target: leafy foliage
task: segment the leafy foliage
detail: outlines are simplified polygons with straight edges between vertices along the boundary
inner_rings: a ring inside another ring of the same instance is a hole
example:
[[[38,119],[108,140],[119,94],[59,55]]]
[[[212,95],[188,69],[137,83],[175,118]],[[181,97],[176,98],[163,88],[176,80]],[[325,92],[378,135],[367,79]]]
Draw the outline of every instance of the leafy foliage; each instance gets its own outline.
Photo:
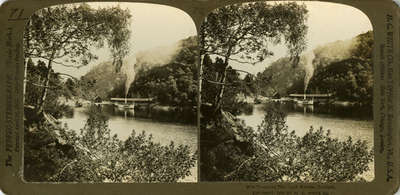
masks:
[[[53,72],[53,65],[57,65],[76,68],[86,65],[92,60],[98,58],[92,53],[94,48],[108,46],[111,50],[114,68],[112,75],[120,76],[120,81],[124,79],[118,71],[122,63],[122,58],[126,56],[128,51],[129,27],[130,12],[117,7],[94,9],[85,4],[77,5],[64,5],[47,8],[40,10],[34,14],[28,24],[24,38],[27,73],[27,85],[25,93],[25,110],[24,177],[27,181],[44,182],[174,182],[190,174],[190,170],[194,165],[196,160],[195,155],[191,153],[188,146],[176,146],[172,143],[166,147],[152,141],[151,135],[132,133],[128,140],[122,141],[115,135],[111,135],[111,131],[108,126],[108,117],[102,113],[99,107],[91,106],[88,111],[88,118],[84,127],[78,132],[61,126],[55,119],[65,116],[69,108],[61,100],[76,96],[89,100],[93,100],[100,96],[106,96],[103,92],[110,92],[109,86],[104,86],[99,90],[89,90],[96,86],[104,84],[100,80],[84,77],[79,80],[75,79],[62,80],[62,74]]]
[[[141,69],[137,72],[135,81],[131,84],[129,97],[133,97],[137,96],[142,97],[154,97],[160,104],[164,105],[184,107],[192,107],[197,105],[197,82],[198,74],[196,62],[198,53],[196,39],[195,37],[189,37],[189,38],[181,41],[181,48],[174,57],[173,55],[171,62],[160,66],[156,66],[146,69]]]
[[[254,140],[255,154],[254,159],[250,160],[248,168],[253,167],[252,162],[261,167],[261,170],[266,170],[261,175],[262,181],[296,181],[319,182],[347,182],[360,180],[363,178],[357,177],[363,172],[368,170],[368,163],[372,161],[373,157],[372,150],[368,150],[367,141],[353,141],[351,137],[344,141],[340,141],[336,138],[331,138],[329,130],[325,132],[322,127],[316,130],[312,127],[303,137],[296,136],[294,131],[289,131],[285,121],[285,114],[276,110],[271,110],[265,114],[265,119],[254,134],[246,137],[252,137],[251,140]],[[250,175],[256,170],[246,170],[246,174]],[[266,157],[269,159],[266,166],[264,162]],[[257,169],[257,176],[261,172]]]
[[[243,94],[248,96],[255,93],[256,90],[255,83],[252,77],[246,77],[243,79],[241,79],[239,73],[234,70],[230,67],[227,68],[226,85],[226,89],[222,97],[222,109],[230,112],[234,114],[238,114],[241,112],[241,108],[245,107],[246,103],[241,101],[237,98],[239,94]],[[213,61],[207,54],[203,59],[203,79],[209,81],[215,81],[219,74],[223,74],[223,69],[219,69],[223,66],[223,60],[218,57]],[[215,100],[218,94],[219,86],[212,82],[202,82],[202,102],[205,103],[212,104]]]
[[[67,144],[63,144],[58,141],[58,137],[56,133],[55,134],[56,129],[52,125],[46,124],[37,124],[29,125],[25,122],[24,129],[24,180],[31,182],[33,181],[38,182],[50,181],[48,179],[61,170],[65,163],[71,159],[76,158],[75,152],[72,146]]]
[[[290,65],[290,58],[281,58],[276,61],[270,64],[270,66],[266,67],[264,71],[257,74],[256,81],[257,79],[257,84],[260,90],[261,95],[268,96],[272,96],[276,95],[285,96],[291,93],[296,92],[304,92],[304,83],[305,71],[303,66],[305,62],[301,59],[298,66],[294,68]]]
[[[128,92],[127,97],[135,97],[156,98],[156,101],[162,105],[184,107],[188,107],[195,106],[197,101],[197,84],[198,72],[196,63],[198,58],[197,37],[193,36],[179,41],[171,46],[166,47],[168,52],[164,53],[160,52],[158,48],[147,51],[138,52],[141,55],[136,55],[135,72],[135,79],[130,85]],[[107,99],[111,97],[125,97],[125,90],[126,75],[121,72],[115,73],[110,62],[106,62],[96,66],[92,69],[80,79],[82,94],[85,98],[93,99],[93,97],[99,97],[102,99]],[[131,62],[126,61],[124,66]],[[109,78],[116,78],[110,80]]]
[[[97,9],[93,9],[86,4],[73,4],[69,5],[62,5],[45,8],[39,10],[32,15],[26,27],[24,37],[24,51],[26,62],[30,59],[34,59],[46,61],[40,80],[42,88],[36,104],[30,105],[35,107],[38,115],[43,111],[47,96],[52,87],[50,82],[53,72],[53,65],[78,68],[86,65],[92,60],[98,58],[93,52],[93,48],[100,48],[106,45],[110,48],[114,62],[116,72],[118,72],[122,64],[122,59],[128,54],[129,48],[128,42],[130,35],[129,24],[131,15],[128,10],[123,10],[118,7],[114,7]]]
[[[211,102],[217,110],[221,108],[223,103],[223,98],[226,86],[227,73],[230,61],[235,61],[241,63],[255,64],[274,54],[267,48],[271,44],[275,45],[284,42],[294,63],[297,64],[300,53],[305,49],[306,45],[305,37],[307,30],[305,23],[307,19],[307,10],[304,5],[299,5],[296,3],[280,3],[272,5],[265,2],[256,2],[254,3],[236,4],[223,7],[215,10],[209,14],[202,26],[200,33],[201,48],[200,53],[204,59],[208,55],[222,58],[221,63],[218,63],[215,79],[211,82],[217,85],[218,91],[214,97],[215,101]],[[203,63],[207,60],[203,59]],[[204,81],[209,83],[209,80]]]
[[[190,175],[190,169],[195,165],[196,155],[191,153],[189,147],[181,145],[177,146],[172,142],[167,147],[153,142],[151,134],[148,136],[143,132],[137,135],[133,129],[131,136],[125,141],[120,141],[116,135],[111,135],[111,131],[108,127],[108,121],[107,116],[102,113],[97,106],[91,106],[88,111],[89,116],[84,127],[78,133],[65,127],[56,129],[52,126],[40,125],[46,131],[34,129],[30,129],[27,136],[28,140],[25,144],[25,179],[29,181],[88,182],[175,182],[179,179],[184,177]],[[44,143],[43,140],[50,140]]]
[[[308,93],[333,93],[338,100],[356,102],[362,105],[370,105],[372,102],[372,89],[373,85],[372,58],[373,32],[369,31],[349,40],[343,41],[338,41],[324,45],[314,49],[315,57],[313,60],[313,65],[315,69],[313,76],[310,81],[307,90]],[[290,66],[288,58],[280,58],[274,62],[262,72],[257,74],[258,87],[260,88],[262,95],[271,96],[277,93],[281,95],[287,95],[291,93],[304,93],[304,80],[305,72],[304,67],[305,63],[301,59],[298,67],[292,68]]]
[[[305,48],[304,36],[307,28],[304,23],[306,18],[307,9],[294,3],[271,5],[267,5],[270,14],[276,14],[269,19],[277,17],[275,22],[263,17],[265,3],[252,3],[248,4],[227,6],[214,11],[203,25],[201,32],[201,49],[203,70],[202,101],[206,103],[202,105],[201,139],[201,181],[248,181],[271,182],[281,181],[332,182],[348,182],[364,180],[360,175],[369,170],[368,164],[373,160],[373,149],[368,148],[367,141],[353,141],[350,137],[346,140],[339,140],[331,137],[329,130],[310,128],[306,135],[301,137],[289,130],[286,124],[286,114],[275,108],[267,108],[264,120],[256,130],[246,126],[244,122],[231,115],[232,109],[238,106],[236,98],[239,93],[249,94],[260,91],[266,95],[280,96],[295,92],[303,92],[305,72],[304,67],[293,66],[293,59],[296,65],[305,63],[298,56]],[[349,90],[346,99],[356,94],[355,101],[367,102],[370,92],[367,88],[371,82],[369,78],[368,64],[370,57],[368,48],[372,45],[367,33],[357,38],[356,42],[340,42],[336,48],[333,56],[328,56],[331,47],[319,48],[314,52],[317,58],[313,62],[317,71],[313,77],[317,78],[320,71],[319,78],[324,79],[335,74],[339,77],[344,77],[347,73],[352,75],[354,79],[347,79],[349,83],[345,83],[340,90]],[[277,29],[295,28],[293,36],[298,41],[290,42],[285,42],[288,48],[290,57],[281,58],[254,79],[248,76],[245,80],[257,83],[255,87],[244,84],[236,84],[237,80],[243,82],[237,73],[231,73],[230,61],[254,64],[273,54],[268,49],[268,43],[280,43],[280,39],[286,38],[284,31],[272,31],[271,35],[266,33],[280,24],[284,24],[282,28]],[[286,16],[294,13],[298,14],[296,24],[286,24]],[[252,27],[247,27],[246,17],[251,17],[256,20]],[[239,40],[235,36],[251,38],[247,40],[241,40],[239,44],[234,40]],[[257,26],[261,26],[266,35],[258,33]],[[335,68],[335,63],[342,64],[339,72],[339,65]],[[331,81],[331,88],[338,84]],[[318,91],[316,87],[307,90]],[[356,99],[363,96],[366,100]],[[322,84],[319,80],[313,84]],[[354,87],[343,86],[353,84]],[[248,32],[254,33],[247,36]],[[255,33],[259,36],[252,37]],[[245,44],[243,49],[241,43]],[[242,31],[242,27],[247,30]]]
[[[68,80],[65,82],[63,82],[59,74],[53,72],[49,80],[49,84],[52,86],[49,91],[46,99],[44,103],[44,111],[50,114],[56,118],[60,118],[65,115],[71,115],[71,108],[59,101],[59,97],[63,96],[67,99],[72,98],[71,94],[75,92],[71,88],[71,83],[65,84]],[[32,60],[28,60],[27,67],[26,84],[26,88],[24,100],[24,104],[27,106],[35,107],[40,100],[41,96],[41,91],[44,86],[40,84],[44,78],[46,74],[46,66],[44,62],[39,60],[36,65]]]
[[[268,44],[277,44],[281,43],[283,38],[291,56],[298,56],[305,48],[305,36],[307,29],[305,22],[307,18],[307,11],[304,5],[299,5],[296,3],[281,3],[273,5],[265,2],[256,2],[254,3],[236,4],[223,7],[215,10],[208,15],[206,20],[202,26],[202,31],[204,37],[202,40],[202,54],[217,55],[224,58],[224,60],[247,60],[251,63],[262,61],[272,54],[268,49]],[[233,57],[240,57],[238,59]]]
[[[138,78],[133,82],[131,91],[135,92],[138,96],[145,97],[155,97],[159,103],[163,105],[178,106],[194,106],[196,103],[197,83],[194,79],[196,72],[196,68],[197,67],[179,63],[171,63],[161,67],[156,67],[142,73],[138,73]]]
[[[25,56],[28,58],[39,58],[52,61],[58,59],[63,61],[54,62],[59,64],[68,63],[77,66],[87,65],[89,61],[97,58],[89,48],[95,46],[99,48],[107,44],[111,49],[113,57],[120,61],[127,55],[129,47],[127,41],[130,35],[129,20],[131,16],[128,10],[123,10],[117,7],[94,9],[86,4],[71,4],[69,5],[62,5],[41,9],[34,13],[31,17],[26,27],[25,40]]]
[[[108,62],[104,62],[99,64],[94,67],[87,73],[79,79],[78,83],[79,87],[78,92],[79,90],[78,96],[84,99],[89,100],[93,100],[98,97],[104,100],[113,97],[124,97],[125,91],[124,86],[126,79],[126,75],[122,72],[118,72],[118,73],[114,71],[114,67],[110,61]],[[121,92],[120,94],[116,94],[115,91]]]
[[[323,93],[334,93],[336,97],[340,100],[352,101],[361,103],[363,105],[372,105],[373,76],[371,64],[365,61],[358,59],[352,58],[337,62],[332,64],[318,71],[318,73],[311,79],[310,83],[310,87],[316,91]]]
[[[356,41],[355,45],[353,49],[351,49],[351,56],[359,59],[369,61],[367,62],[372,63],[372,59],[373,43],[374,43],[373,36],[373,31],[368,31],[368,32],[361,34],[356,37]]]
[[[310,88],[312,91],[326,93],[334,93],[338,99],[348,101],[358,102],[359,104],[368,106],[372,104],[373,88],[373,71],[372,58],[373,36],[372,30],[367,32],[359,35],[355,38],[353,47],[349,49],[349,57],[345,59],[333,62],[327,66],[320,66],[316,69],[314,77],[310,80]]]
[[[202,180],[209,180],[275,182],[343,182],[362,181],[364,180],[360,175],[364,172],[369,170],[368,164],[373,161],[373,149],[368,148],[367,142],[358,140],[354,142],[350,136],[347,140],[339,140],[336,138],[331,138],[329,130],[325,131],[322,127],[316,130],[311,126],[309,130],[305,135],[301,137],[296,135],[294,131],[289,131],[286,122],[286,117],[285,113],[273,108],[268,108],[264,119],[257,129],[246,127],[242,121],[236,121],[234,125],[222,125],[221,128],[229,128],[237,133],[235,141],[231,141],[231,145],[226,141],[216,145],[213,150],[210,150],[201,157],[204,162],[202,170],[206,172],[202,175]]]
[[[126,156],[127,160],[126,166],[133,168],[128,170],[133,180],[141,182],[175,182],[179,179],[190,175],[190,168],[192,168],[196,159],[195,155],[191,155],[189,147],[183,145],[175,146],[174,142],[172,142],[166,146],[162,146],[159,144],[153,144],[151,136],[147,137],[144,132],[138,135],[133,131],[130,137],[125,142],[123,149],[124,155]],[[137,154],[135,155],[128,155],[130,154]]]

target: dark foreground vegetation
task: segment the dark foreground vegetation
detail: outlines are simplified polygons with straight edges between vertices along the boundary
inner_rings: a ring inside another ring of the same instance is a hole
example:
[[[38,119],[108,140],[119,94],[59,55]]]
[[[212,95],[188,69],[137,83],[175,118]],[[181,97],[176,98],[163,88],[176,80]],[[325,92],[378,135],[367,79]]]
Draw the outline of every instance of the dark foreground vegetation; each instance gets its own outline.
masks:
[[[350,136],[346,141],[333,138],[328,129],[311,127],[303,137],[288,129],[286,122],[286,114],[275,107],[265,108],[266,113],[263,122],[254,130],[235,116],[241,111],[237,109],[243,107],[247,110],[246,102],[237,97],[241,95],[255,97],[259,95],[268,96],[282,96],[292,93],[304,93],[305,87],[304,80],[305,72],[300,55],[306,48],[305,36],[307,32],[307,10],[305,6],[294,3],[282,3],[274,5],[261,2],[238,5],[231,5],[218,9],[209,15],[200,32],[203,74],[202,92],[200,154],[200,180],[207,181],[309,182],[341,182],[366,181],[361,175],[369,170],[369,165],[373,160],[373,149],[369,148],[366,141],[353,140]],[[311,79],[309,93],[336,93],[339,100],[356,101],[363,105],[371,106],[372,72],[371,63],[372,33],[368,32],[358,37],[354,48],[341,59],[326,58],[317,51],[315,63],[322,62],[316,68],[315,77]],[[232,68],[228,62],[235,61],[247,65],[261,62],[273,53],[264,48],[283,42],[288,49],[289,57],[277,61],[256,76],[248,75],[241,79],[239,75],[240,71]]]
[[[111,135],[107,116],[102,113],[102,108],[92,105],[86,107],[88,118],[83,129],[70,129],[66,126],[61,126],[57,119],[72,115],[73,111],[71,104],[65,104],[81,99],[93,102],[106,93],[95,87],[101,80],[89,79],[85,77],[78,79],[66,74],[54,72],[54,66],[62,66],[79,68],[86,65],[92,60],[98,57],[87,48],[94,46],[100,48],[106,45],[111,50],[113,61],[110,65],[114,74],[121,76],[122,61],[129,51],[128,42],[130,34],[129,25],[130,15],[129,10],[124,10],[119,7],[113,7],[98,9],[93,9],[87,4],[57,6],[43,9],[34,14],[28,24],[24,38],[26,73],[26,85],[24,107],[24,179],[29,182],[176,182],[190,174],[190,169],[195,166],[196,158],[188,146],[176,145],[172,142],[165,146],[154,142],[151,135],[133,131],[129,138],[121,141],[116,135]]]
[[[201,126],[201,179],[208,181],[247,181],[270,182],[339,182],[366,181],[360,175],[369,170],[368,164],[373,161],[373,149],[369,148],[366,141],[354,140],[350,137],[343,141],[331,137],[329,130],[311,127],[304,136],[297,136],[294,131],[289,131],[287,126],[285,113],[273,108],[268,108],[263,121],[257,129],[250,128],[241,120],[227,112],[223,111],[215,118],[204,117]]]
[[[178,180],[190,175],[190,168],[194,167],[196,159],[196,155],[192,154],[188,146],[176,145],[172,142],[167,146],[163,146],[153,141],[151,135],[146,135],[144,131],[140,133],[133,130],[128,140],[122,141],[110,133],[111,131],[108,127],[108,119],[101,111],[99,107],[92,105],[88,111],[88,118],[84,127],[79,131],[68,129],[68,127],[54,126],[46,121],[40,122],[34,122],[31,126],[25,125],[25,138],[24,179],[28,181],[42,182],[46,181],[57,182],[177,182]],[[29,117],[25,120],[31,120]]]

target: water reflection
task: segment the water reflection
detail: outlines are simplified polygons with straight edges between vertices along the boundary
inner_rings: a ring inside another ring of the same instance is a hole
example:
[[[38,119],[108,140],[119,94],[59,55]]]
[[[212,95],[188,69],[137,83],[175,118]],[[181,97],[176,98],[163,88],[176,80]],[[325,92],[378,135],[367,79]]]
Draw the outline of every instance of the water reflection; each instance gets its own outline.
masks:
[[[264,118],[265,112],[269,109],[279,109],[287,114],[286,121],[290,130],[295,130],[296,134],[300,136],[304,135],[309,130],[312,125],[315,128],[323,127],[323,129],[330,129],[333,137],[334,136],[340,139],[345,139],[350,136],[356,139],[366,140],[372,148],[373,144],[373,124],[372,109],[357,107],[348,107],[337,105],[302,105],[291,102],[278,103],[274,102],[269,102],[269,103],[253,105],[253,111],[250,113],[246,112],[242,112],[238,117],[244,120],[248,126],[256,128]]]
[[[101,107],[102,112],[108,116],[117,116],[122,117],[125,119],[129,119],[133,118],[140,119],[150,119],[156,121],[163,122],[180,123],[187,124],[196,125],[197,114],[197,110],[193,108],[184,108],[172,107],[156,105],[138,105],[133,108],[129,109],[107,104],[97,105],[97,106]],[[74,118],[75,112],[70,112],[72,113],[65,118]],[[85,107],[80,107],[78,108],[73,108],[76,110],[81,110]]]
[[[288,114],[295,113],[301,113],[305,115],[316,115],[320,117],[328,116],[329,117],[336,117],[352,119],[357,120],[373,120],[373,115],[372,106],[368,107],[364,106],[365,107],[359,106],[352,106],[336,104],[322,104],[310,105],[300,104],[293,102],[268,102],[266,103],[257,105],[257,107],[260,107],[264,109],[269,109],[273,107]],[[254,113],[245,112],[241,112],[241,115],[251,115]]]
[[[110,113],[115,116],[124,116],[125,119],[135,117],[135,114],[134,109],[128,109],[120,108],[115,106],[110,109],[109,106],[103,106],[105,107],[104,110],[109,113]]]
[[[314,112],[314,105],[310,105],[298,104],[294,103],[293,106],[293,110],[298,110],[296,111],[303,110],[303,114],[309,114],[307,113],[313,114]]]
[[[119,109],[111,105],[102,105],[101,107],[102,113],[108,117],[108,123],[112,133],[117,135],[121,140],[126,140],[130,135],[132,130],[139,132],[144,131],[148,134],[152,134],[155,141],[164,145],[168,145],[172,141],[179,145],[179,144],[188,145],[194,153],[197,148],[197,129],[195,125],[185,124],[174,122],[165,122],[154,120],[150,118],[138,117],[137,114],[144,114],[132,109]],[[88,117],[85,107],[74,108],[72,117],[60,119],[62,123],[67,124],[69,128],[74,130],[78,133],[81,128],[83,128]]]

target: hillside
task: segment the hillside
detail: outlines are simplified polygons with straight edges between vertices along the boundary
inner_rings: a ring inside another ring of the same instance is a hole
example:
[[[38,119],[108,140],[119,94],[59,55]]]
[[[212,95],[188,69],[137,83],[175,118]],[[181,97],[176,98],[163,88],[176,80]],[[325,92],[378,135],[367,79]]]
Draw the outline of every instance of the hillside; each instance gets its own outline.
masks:
[[[182,48],[186,48],[192,46],[197,45],[197,38],[194,36],[184,39],[179,41],[171,45],[163,46],[155,48],[148,50],[137,52],[135,56],[136,62],[135,68],[138,72],[141,69],[149,69],[153,67],[164,65],[173,61],[174,61],[177,56],[182,49]]]
[[[194,36],[179,41],[171,45],[164,46],[139,52],[125,59],[120,72],[116,72],[114,67],[111,61],[103,62],[95,66],[86,74],[80,79],[86,81],[84,82],[93,82],[93,87],[90,88],[90,92],[103,99],[107,99],[110,97],[123,97],[129,87],[131,82],[135,79],[135,76],[139,74],[155,67],[163,66],[176,60],[183,49],[188,47],[197,45],[197,40]]]
[[[304,66],[305,60],[301,60],[298,66],[294,67],[290,62],[289,58],[281,58],[276,61],[270,64],[270,66],[266,68],[263,72],[258,74],[256,79],[260,81],[259,83],[260,95],[267,96],[273,96],[279,94],[280,96],[288,94],[292,88],[296,88],[303,89],[304,87],[304,83],[305,71]]]
[[[269,64],[265,70],[257,75],[261,95],[272,96],[278,93],[282,96],[292,93],[303,93],[305,89],[305,83],[309,83],[305,80],[306,72],[309,71],[311,75],[309,77],[312,82],[312,86],[306,90],[309,91],[315,91],[317,86],[314,77],[321,77],[317,75],[322,71],[325,72],[326,67],[333,65],[337,66],[338,62],[352,58],[354,58],[357,52],[360,53],[364,52],[365,57],[363,58],[371,58],[370,54],[365,54],[366,53],[370,53],[372,48],[371,41],[365,44],[360,42],[360,40],[364,41],[367,37],[371,37],[372,33],[370,32],[359,35],[349,40],[341,40],[316,47],[313,51],[315,57],[311,60],[306,58],[310,57],[305,55],[301,57],[299,65],[295,67],[292,66],[288,58],[281,58]]]
[[[311,93],[334,93],[337,100],[355,102],[361,105],[366,105],[368,106],[372,104],[373,88],[373,78],[372,55],[373,35],[371,31],[370,32],[362,34],[356,37],[357,41],[355,46],[351,50],[351,54],[348,58],[333,62],[326,66],[316,69],[314,77],[311,79],[309,87]]]
[[[111,62],[104,62],[97,65],[88,72],[88,73],[81,77],[81,82],[91,82],[92,84],[86,93],[92,93],[93,98],[94,97],[98,97],[97,96],[103,99],[105,99],[108,97],[108,93],[113,90],[117,87],[122,85],[124,84],[126,79],[126,75],[122,72],[116,73],[114,67]]]

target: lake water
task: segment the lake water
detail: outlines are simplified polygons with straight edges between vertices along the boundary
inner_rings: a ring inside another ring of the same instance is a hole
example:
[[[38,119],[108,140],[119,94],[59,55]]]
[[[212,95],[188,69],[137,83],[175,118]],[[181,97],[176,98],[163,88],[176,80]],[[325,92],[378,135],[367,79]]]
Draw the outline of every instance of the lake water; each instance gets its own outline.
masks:
[[[368,109],[366,110],[362,108],[352,108],[340,106],[327,105],[305,106],[294,103],[287,102],[285,103],[276,103],[260,104],[254,105],[253,110],[247,113],[243,113],[238,116],[238,118],[243,119],[247,125],[256,128],[260,124],[264,117],[266,107],[271,106],[275,106],[287,113],[287,117],[286,119],[289,130],[295,130],[297,135],[302,136],[309,130],[311,125],[315,129],[322,126],[325,130],[330,129],[332,137],[338,138],[340,140],[344,140],[351,136],[355,140],[363,140],[367,141],[369,148],[373,147],[374,134],[372,113]],[[372,181],[374,177],[374,164],[373,162],[369,164],[370,170],[362,175],[367,181]]]
[[[132,110],[120,110],[110,105],[103,105],[102,110],[109,115],[109,120],[108,124],[112,134],[116,134],[118,138],[124,141],[130,136],[133,129],[138,133],[145,131],[146,135],[153,134],[153,141],[165,145],[169,145],[172,140],[177,145],[188,145],[193,153],[197,150],[197,142],[198,132],[196,126],[177,123],[165,122],[159,122],[149,119],[135,117]],[[79,108],[75,108],[71,118],[64,118],[60,121],[67,124],[69,129],[77,130],[77,133],[83,127],[88,117],[85,112],[84,106]],[[197,182],[197,165],[190,170],[192,175],[182,179],[180,182]]]

